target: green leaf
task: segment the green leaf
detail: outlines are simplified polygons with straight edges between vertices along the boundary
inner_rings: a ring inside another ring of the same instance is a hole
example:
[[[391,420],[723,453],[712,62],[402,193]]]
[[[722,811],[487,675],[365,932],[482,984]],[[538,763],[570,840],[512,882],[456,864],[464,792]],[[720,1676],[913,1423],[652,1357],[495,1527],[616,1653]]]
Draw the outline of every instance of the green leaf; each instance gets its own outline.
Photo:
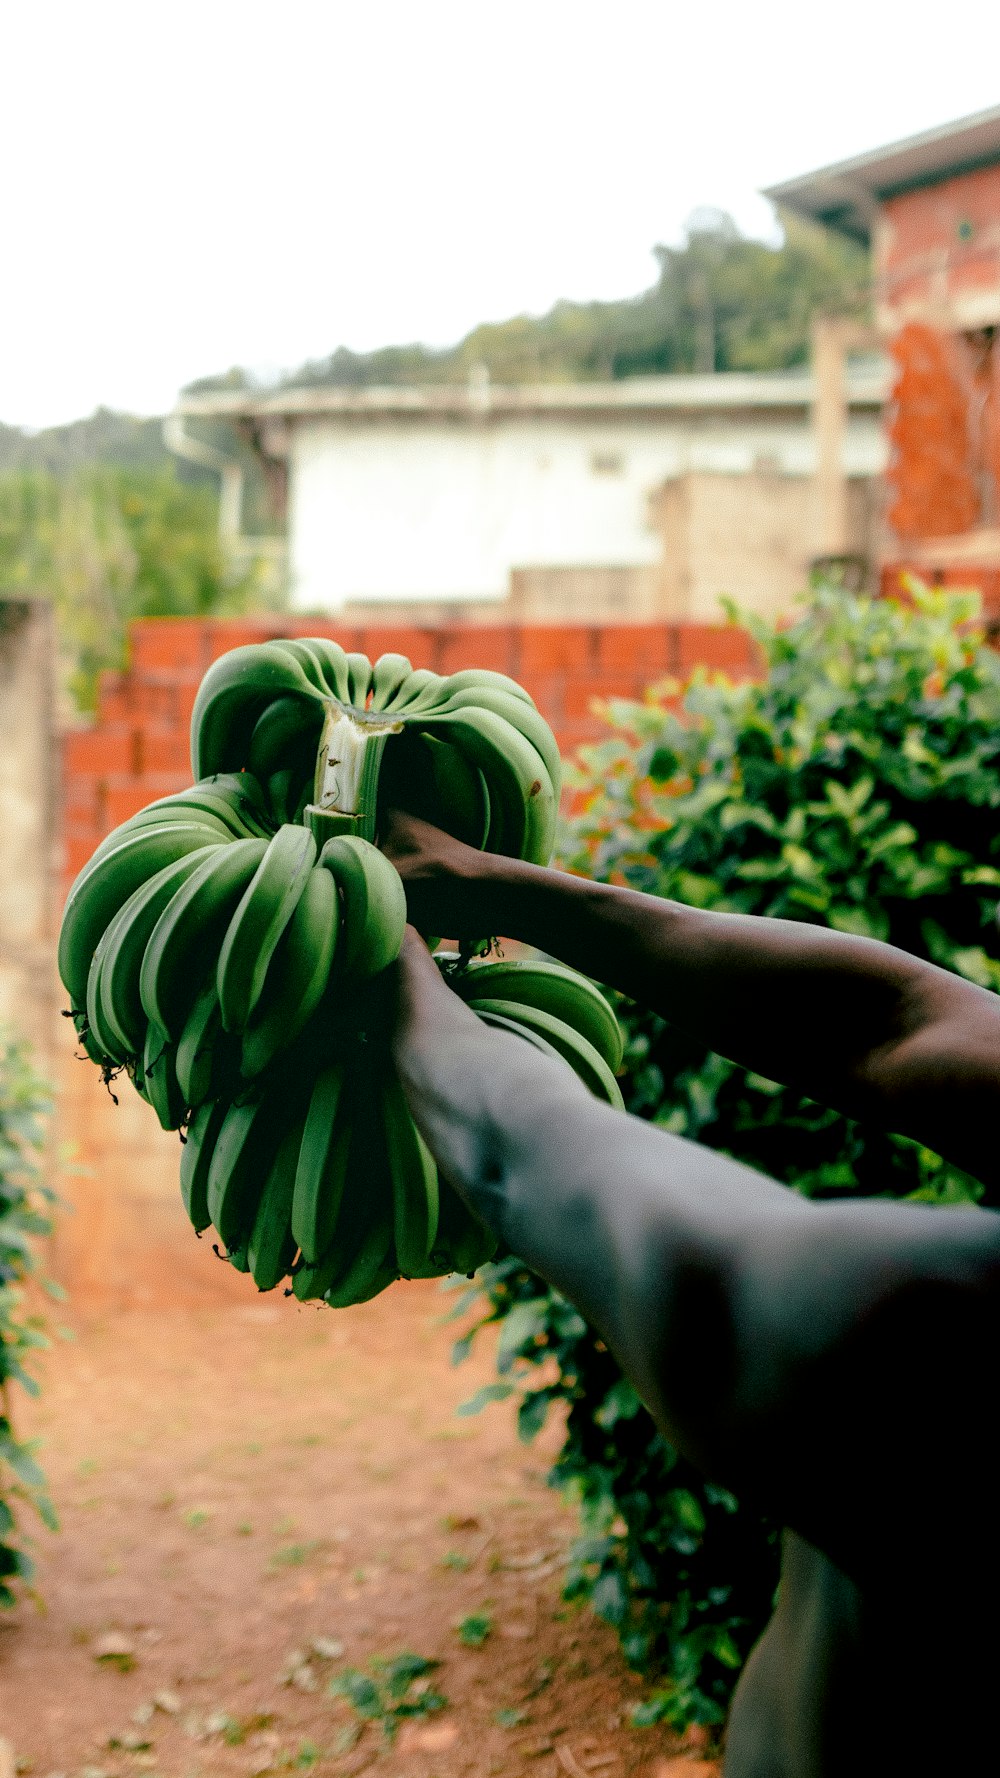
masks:
[[[506,1400],[514,1391],[513,1385],[504,1383],[485,1384],[470,1398],[458,1406],[455,1411],[459,1416],[468,1417],[478,1414],[489,1404]]]
[[[527,1393],[520,1402],[517,1415],[517,1427],[519,1439],[525,1443],[530,1443],[541,1430],[545,1423],[552,1397],[547,1389]]]

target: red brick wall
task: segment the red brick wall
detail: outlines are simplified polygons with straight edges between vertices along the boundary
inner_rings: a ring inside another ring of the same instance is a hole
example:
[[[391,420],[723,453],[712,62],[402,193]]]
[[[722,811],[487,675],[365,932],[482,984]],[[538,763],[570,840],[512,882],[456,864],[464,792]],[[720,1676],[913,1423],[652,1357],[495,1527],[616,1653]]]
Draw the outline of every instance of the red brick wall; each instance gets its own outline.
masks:
[[[393,627],[349,628],[315,619],[259,619],[229,621],[194,619],[144,619],[132,624],[128,670],[103,677],[96,723],[64,736],[62,767],[64,874],[71,881],[105,833],[149,802],[190,783],[189,721],[198,685],[210,662],[229,649],[275,635],[325,634],[373,659],[387,650],[404,653],[417,665],[448,673],[474,664],[510,674],[528,689],[555,730],[564,756],[603,731],[591,708],[596,698],[638,696],[647,685],[668,675],[684,676],[698,663],[744,678],[752,671],[752,646],[746,633],[736,627],[703,625],[503,626],[435,629]]]
[[[898,314],[912,313],[924,304],[938,307],[967,293],[995,290],[1000,282],[1000,165],[993,165],[902,193],[885,201],[878,239],[878,292],[880,303]]]

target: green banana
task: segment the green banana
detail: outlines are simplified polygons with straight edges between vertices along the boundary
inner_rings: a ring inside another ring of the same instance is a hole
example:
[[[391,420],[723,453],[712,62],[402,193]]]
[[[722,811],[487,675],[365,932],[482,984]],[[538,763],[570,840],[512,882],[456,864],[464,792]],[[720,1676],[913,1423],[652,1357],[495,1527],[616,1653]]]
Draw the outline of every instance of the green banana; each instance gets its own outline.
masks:
[[[427,1276],[430,1257],[437,1234],[439,1211],[438,1176],[436,1164],[412,1117],[398,1076],[391,1070],[383,1082],[381,1110],[393,1199],[393,1225],[396,1257],[400,1272],[405,1277]]]
[[[532,1006],[556,1016],[576,1029],[594,1045],[612,1072],[616,1073],[622,1062],[623,1042],[621,1030],[612,1008],[599,989],[586,978],[557,961],[506,960],[475,964],[466,971],[449,976],[449,985],[465,1000],[484,997],[511,1002],[514,1017],[519,1004]]]
[[[141,1065],[144,1084],[144,1095],[152,1106],[164,1130],[178,1129],[183,1121],[186,1108],[177,1082],[174,1064],[175,1047],[165,1032],[152,1022],[148,1027]]]
[[[196,997],[178,1039],[175,1066],[178,1084],[188,1108],[199,1108],[218,1083],[220,1053],[226,1040],[222,1030],[214,968]]]
[[[296,1245],[291,1228],[291,1213],[300,1135],[297,1125],[293,1124],[282,1139],[265,1182],[247,1246],[247,1256],[250,1273],[260,1292],[274,1289],[290,1271],[295,1259]]]
[[[261,1191],[280,1141],[293,1120],[289,1106],[282,1106],[280,1119],[274,1091],[229,1104],[215,1143],[206,1184],[207,1206],[211,1220],[227,1250],[232,1252],[245,1245],[253,1228]]]
[[[90,860],[73,883],[65,908],[58,943],[58,970],[75,1010],[83,1010],[91,959],[104,930],[131,894],[154,874],[177,859],[206,845],[206,829],[194,823],[170,823],[151,827],[127,836],[97,859]],[[207,844],[215,843],[216,836],[210,835]]]
[[[260,715],[251,734],[248,749],[248,766],[258,779],[265,782],[270,775],[288,765],[290,757],[314,756],[322,725],[323,705],[319,701],[289,694],[271,701]]]
[[[424,708],[423,700],[434,701],[439,694],[440,687],[445,683],[442,676],[428,669],[416,668],[401,684],[384,706],[386,712],[405,714],[415,707]]]
[[[484,686],[471,687],[449,696],[440,708],[444,715],[460,710],[472,711],[487,710],[509,722],[536,750],[546,767],[557,799],[560,791],[562,764],[556,739],[549,725],[534,706],[505,692]],[[425,719],[430,727],[433,718],[429,716]]]
[[[188,1127],[182,1153],[180,1172],[181,1194],[185,1209],[195,1231],[200,1234],[211,1224],[207,1196],[208,1173],[217,1138],[228,1110],[228,1103],[224,1100],[204,1102],[198,1109]]]
[[[372,666],[367,656],[362,653],[354,652],[346,654],[348,678],[348,700],[352,708],[364,711],[367,706],[368,694],[371,688],[372,674]]]
[[[542,1038],[566,1060],[593,1094],[619,1109],[624,1108],[620,1089],[613,1073],[598,1050],[577,1030],[563,1020],[534,1006],[516,1005],[510,1001],[483,997],[468,1000],[469,1007],[482,1016],[502,1017],[523,1027],[525,1032]]]
[[[454,742],[472,764],[480,768],[488,781],[491,803],[491,818],[495,809],[498,820],[498,838],[505,853],[538,863],[548,863],[554,842],[557,807],[555,790],[547,768],[534,746],[508,721],[489,710],[461,710],[436,716],[434,725],[443,737]]]
[[[504,674],[488,669],[469,668],[448,676],[444,682],[444,696],[449,697],[460,692],[489,688],[516,698],[534,708],[535,704],[529,693],[515,680]]]
[[[406,899],[401,879],[389,860],[371,843],[353,835],[339,835],[325,842],[318,862],[332,875],[343,896],[343,927],[336,958],[337,977],[361,982],[378,974],[399,956],[406,923]]]
[[[281,637],[275,639],[274,646],[279,649],[291,660],[300,666],[302,671],[314,690],[324,697],[329,695],[329,687],[322,662],[309,639]]]
[[[498,1239],[474,1214],[445,1179],[439,1178],[439,1220],[435,1246],[430,1257],[438,1271],[451,1272],[470,1276],[493,1258],[498,1246]]]
[[[333,1243],[344,1192],[353,1126],[345,1066],[336,1060],[321,1070],[313,1087],[298,1154],[291,1211],[291,1229],[306,1265],[316,1265]]]
[[[320,664],[329,692],[337,701],[345,704],[349,702],[349,675],[347,654],[339,644],[328,638],[309,638],[308,643]]]
[[[109,924],[95,952],[88,983],[88,1017],[99,1036],[122,1059],[141,1052],[148,1020],[140,996],[140,973],[147,945],[160,917],[179,889],[206,860],[201,851],[185,855],[155,874],[132,895]],[[208,854],[225,849],[221,845]]]
[[[279,1052],[295,1040],[323,999],[334,960],[340,923],[340,904],[335,882],[329,872],[314,865],[276,954],[265,988],[242,1036],[241,1069],[247,1079],[260,1075]]]
[[[402,738],[402,745],[389,749],[379,785],[378,825],[383,828],[388,810],[394,806],[449,832],[465,843],[482,850],[489,832],[490,804],[488,788],[482,771],[470,763],[455,745],[429,732],[407,732]]]
[[[230,921],[219,956],[217,979],[223,1026],[228,1031],[243,1030],[260,999],[273,954],[302,894],[316,857],[315,841],[308,829],[287,824],[280,828],[269,844]]]
[[[212,952],[249,883],[270,850],[264,839],[245,839],[220,848],[197,867],[167,905],[152,932],[142,960],[139,983],[141,1001],[147,1016],[175,1038],[180,1035],[197,991],[197,977],[192,981],[192,961]]]
[[[391,701],[402,688],[413,670],[409,658],[397,653],[385,653],[373,664],[371,686],[371,710],[380,712],[386,709]]]
[[[246,765],[250,738],[259,716],[270,702],[286,693],[320,695],[298,662],[272,642],[233,649],[213,663],[200,684],[191,718],[191,753],[193,776],[200,780],[214,773],[237,771]]]
[[[219,816],[208,813],[205,809],[193,810],[172,806],[154,814],[147,811],[140,812],[104,838],[95,849],[88,864],[96,864],[128,839],[134,838],[154,828],[159,829],[171,825],[188,827],[194,825],[202,830],[202,844],[226,844],[236,837],[230,824]]]

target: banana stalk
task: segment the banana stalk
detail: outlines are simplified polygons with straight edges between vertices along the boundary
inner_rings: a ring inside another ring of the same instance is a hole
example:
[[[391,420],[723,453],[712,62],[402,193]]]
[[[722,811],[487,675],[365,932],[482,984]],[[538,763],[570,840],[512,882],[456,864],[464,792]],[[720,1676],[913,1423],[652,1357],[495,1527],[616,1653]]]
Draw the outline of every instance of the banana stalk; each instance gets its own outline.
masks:
[[[306,812],[318,842],[338,832],[353,832],[365,840],[375,841],[379,776],[388,738],[402,731],[401,722],[344,706],[336,700],[328,700],[317,756],[313,802]],[[351,825],[334,825],[329,818],[349,817]]]

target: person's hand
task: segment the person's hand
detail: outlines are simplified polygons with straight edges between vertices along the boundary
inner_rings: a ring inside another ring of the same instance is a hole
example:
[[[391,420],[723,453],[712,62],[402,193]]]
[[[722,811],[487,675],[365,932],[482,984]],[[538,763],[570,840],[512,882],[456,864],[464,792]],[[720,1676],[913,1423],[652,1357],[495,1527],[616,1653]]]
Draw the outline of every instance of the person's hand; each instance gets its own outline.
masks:
[[[492,861],[485,855],[424,821],[397,810],[391,810],[379,844],[394,865],[405,885],[409,919],[422,932],[457,938],[477,935],[482,895]]]

